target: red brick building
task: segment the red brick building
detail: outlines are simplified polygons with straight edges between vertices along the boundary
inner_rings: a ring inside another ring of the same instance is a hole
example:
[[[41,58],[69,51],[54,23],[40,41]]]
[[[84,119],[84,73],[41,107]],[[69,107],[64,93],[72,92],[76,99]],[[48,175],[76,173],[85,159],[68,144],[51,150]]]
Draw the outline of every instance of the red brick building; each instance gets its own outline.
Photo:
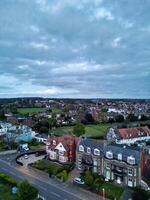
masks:
[[[75,162],[75,158],[76,146],[79,141],[79,138],[75,136],[71,133],[67,133],[62,136],[54,136],[56,135],[49,136],[46,145],[46,151],[50,159],[50,160],[57,161],[61,163],[70,163]]]

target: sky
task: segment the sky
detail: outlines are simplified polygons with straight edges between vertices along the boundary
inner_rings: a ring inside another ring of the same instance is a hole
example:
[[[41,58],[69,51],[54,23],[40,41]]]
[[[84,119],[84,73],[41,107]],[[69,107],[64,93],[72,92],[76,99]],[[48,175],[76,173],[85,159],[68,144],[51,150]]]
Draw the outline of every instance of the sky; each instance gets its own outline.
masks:
[[[58,98],[150,98],[150,14],[149,10],[150,6],[150,0],[139,0],[0,0],[0,98],[13,97],[25,97],[36,96]]]

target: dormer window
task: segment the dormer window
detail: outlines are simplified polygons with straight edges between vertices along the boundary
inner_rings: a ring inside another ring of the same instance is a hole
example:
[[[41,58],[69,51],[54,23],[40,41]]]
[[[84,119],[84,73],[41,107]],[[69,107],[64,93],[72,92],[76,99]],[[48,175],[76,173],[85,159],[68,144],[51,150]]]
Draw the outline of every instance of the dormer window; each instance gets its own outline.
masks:
[[[111,151],[107,151],[106,153],[106,157],[109,159],[112,159],[113,157],[113,153]]]
[[[135,163],[135,158],[132,156],[128,156],[127,158],[127,162],[132,165],[136,164]]]
[[[56,141],[54,139],[53,141],[53,145],[56,145]]]
[[[98,149],[94,149],[94,155],[100,155],[100,151]]]
[[[88,152],[90,155],[91,151],[91,150],[88,146],[87,150],[87,154]]]
[[[122,160],[122,154],[119,153],[118,156],[118,160]]]
[[[79,151],[82,152],[84,152],[84,148],[81,144],[79,147]]]

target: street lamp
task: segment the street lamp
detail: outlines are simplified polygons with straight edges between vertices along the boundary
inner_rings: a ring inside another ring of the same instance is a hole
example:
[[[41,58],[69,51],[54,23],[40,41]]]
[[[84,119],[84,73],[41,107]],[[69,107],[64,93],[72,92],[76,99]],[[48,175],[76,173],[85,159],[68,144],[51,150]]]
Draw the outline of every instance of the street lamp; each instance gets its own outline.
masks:
[[[102,189],[103,193],[103,200],[105,200],[105,189],[104,188]]]

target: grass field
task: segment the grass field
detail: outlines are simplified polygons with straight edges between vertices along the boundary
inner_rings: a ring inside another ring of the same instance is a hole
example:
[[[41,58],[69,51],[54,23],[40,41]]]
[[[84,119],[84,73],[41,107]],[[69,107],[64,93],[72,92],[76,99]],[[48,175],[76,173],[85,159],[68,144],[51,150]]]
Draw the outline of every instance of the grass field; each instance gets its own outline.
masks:
[[[17,111],[22,114],[25,114],[30,113],[28,114],[34,113],[43,112],[48,110],[48,108],[40,108],[36,107],[38,108],[18,108]],[[53,113],[61,112],[61,109],[55,108],[51,108]]]
[[[94,137],[96,137],[104,135],[108,128],[109,126],[110,128],[110,124],[99,124],[97,125],[86,125],[85,128],[86,130],[86,134],[90,135]],[[65,133],[71,131],[72,133],[73,129],[73,126],[68,126],[66,127],[62,127],[54,129],[56,130],[51,130],[50,133],[59,135],[63,135]]]

